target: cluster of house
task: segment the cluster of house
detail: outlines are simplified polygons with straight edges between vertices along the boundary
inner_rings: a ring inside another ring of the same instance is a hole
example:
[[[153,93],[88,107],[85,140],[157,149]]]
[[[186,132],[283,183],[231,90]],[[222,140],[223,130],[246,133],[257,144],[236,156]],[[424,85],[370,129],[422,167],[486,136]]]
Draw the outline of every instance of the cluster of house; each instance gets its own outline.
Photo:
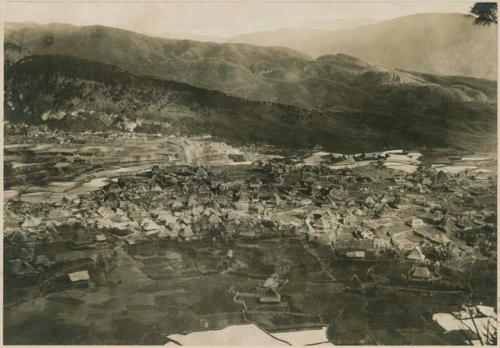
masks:
[[[238,236],[259,237],[266,235],[287,235],[333,246],[336,256],[354,260],[372,258],[378,259],[399,257],[414,261],[415,266],[408,278],[413,279],[431,280],[439,278],[440,268],[458,258],[475,251],[474,247],[457,241],[468,230],[476,231],[475,227],[496,226],[489,213],[473,214],[472,226],[465,226],[463,201],[452,201],[456,194],[471,195],[466,189],[455,192],[468,179],[423,169],[411,174],[403,174],[371,165],[361,168],[335,170],[325,166],[300,166],[286,159],[270,159],[242,172],[238,167],[210,168],[202,166],[158,166],[143,174],[122,177],[99,190],[70,201],[37,204],[9,201],[6,206],[5,244],[8,248],[25,249],[24,255],[7,259],[8,271],[19,277],[43,272],[55,264],[68,261],[28,251],[37,243],[69,242],[73,249],[99,248],[99,244],[110,244],[121,241],[130,245],[146,242],[153,239],[175,239],[187,241],[194,239],[230,239]],[[75,268],[67,274],[70,280],[76,282],[89,280],[88,270]],[[494,182],[484,181],[473,189],[490,189]],[[82,255],[74,252],[73,264]]]

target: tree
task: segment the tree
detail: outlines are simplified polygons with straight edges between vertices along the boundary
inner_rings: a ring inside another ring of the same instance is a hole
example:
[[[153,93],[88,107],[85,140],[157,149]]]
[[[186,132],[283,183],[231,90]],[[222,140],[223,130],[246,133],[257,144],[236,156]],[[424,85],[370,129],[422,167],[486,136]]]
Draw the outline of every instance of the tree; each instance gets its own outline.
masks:
[[[489,25],[493,23],[497,24],[497,2],[478,2],[473,5],[470,11],[475,18],[474,20],[474,24],[479,25]]]

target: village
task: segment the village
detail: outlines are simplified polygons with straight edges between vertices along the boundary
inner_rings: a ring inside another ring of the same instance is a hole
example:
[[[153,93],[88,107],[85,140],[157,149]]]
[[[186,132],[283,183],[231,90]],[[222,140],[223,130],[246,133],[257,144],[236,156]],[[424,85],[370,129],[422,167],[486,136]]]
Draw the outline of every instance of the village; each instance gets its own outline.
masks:
[[[218,327],[247,320],[258,323],[271,331],[328,324],[339,315],[337,306],[323,308],[307,305],[319,294],[332,303],[354,296],[370,301],[378,296],[418,296],[420,311],[436,313],[458,310],[465,304],[495,306],[496,229],[496,175],[490,170],[496,166],[495,158],[468,158],[469,162],[482,163],[480,168],[454,165],[456,161],[467,160],[466,156],[446,156],[445,164],[436,164],[434,158],[402,150],[346,155],[318,151],[297,156],[259,156],[218,146],[221,152],[188,162],[184,144],[184,153],[175,155],[176,147],[166,157],[146,159],[148,166],[132,172],[124,171],[92,188],[68,194],[60,189],[56,200],[32,199],[16,191],[4,201],[4,255],[6,282],[4,302],[7,316],[30,315],[29,303],[68,296],[67,301],[85,302],[85,291],[102,294],[106,300],[93,306],[104,306],[115,297],[124,296],[140,285],[154,288],[126,312],[133,317],[156,307],[175,307],[184,314],[170,315],[173,322],[188,314],[197,320],[177,327],[183,332]],[[473,329],[443,340],[457,344],[477,340],[492,341],[493,331],[484,336]],[[392,342],[403,344],[414,341],[411,327],[402,330]],[[436,334],[444,330],[434,320],[416,326]],[[165,343],[167,334],[176,333],[171,326],[166,330],[157,329],[155,340]],[[422,300],[419,296],[430,299],[453,294],[454,302],[445,304],[436,300]],[[151,284],[181,284],[176,291],[156,288]],[[211,282],[205,293],[190,281],[205,282]],[[81,307],[65,303],[65,311],[79,313]],[[375,343],[381,340],[374,328],[368,342]],[[109,319],[101,317],[85,325],[96,326]],[[207,303],[222,299],[221,308]],[[11,333],[23,328],[14,326]],[[77,163],[85,163],[84,155]]]

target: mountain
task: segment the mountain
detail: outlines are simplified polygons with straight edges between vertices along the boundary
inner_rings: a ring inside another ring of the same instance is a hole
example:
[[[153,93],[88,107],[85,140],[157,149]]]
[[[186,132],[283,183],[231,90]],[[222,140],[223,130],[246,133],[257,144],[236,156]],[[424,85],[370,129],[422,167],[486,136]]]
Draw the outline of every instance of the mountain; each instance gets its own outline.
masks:
[[[229,41],[264,46],[288,47],[315,57],[335,53],[344,53],[390,67],[437,74],[471,76],[492,79],[497,79],[497,25],[483,26],[473,25],[473,17],[461,14],[439,14],[419,14],[397,18],[351,29],[331,31],[317,30],[286,29],[275,31],[261,32],[236,36]]]
[[[288,80],[297,80],[300,72],[311,58],[289,49],[281,48],[267,48],[238,44],[221,44],[184,40],[175,40],[149,36],[125,30],[101,26],[78,27],[61,30],[55,29],[50,26],[30,27],[5,33],[5,61],[9,64],[29,55],[57,54],[77,57],[114,65],[138,75],[145,75],[188,83],[199,87],[223,91],[239,96],[261,100],[276,100],[279,96],[275,96],[276,85]]]
[[[482,149],[494,146],[496,139],[496,83],[478,79],[454,77],[440,77],[426,74],[414,75],[408,73],[371,69],[369,64],[353,57],[339,55],[322,58],[323,65],[337,71],[339,77],[347,80],[344,100],[353,104],[338,111],[308,110],[293,106],[269,102],[252,101],[178,82],[134,75],[127,71],[111,65],[69,56],[45,55],[27,57],[5,67],[5,118],[11,122],[25,122],[78,131],[123,129],[125,124],[134,123],[137,131],[170,134],[210,134],[231,143],[263,143],[291,147],[310,147],[321,145],[327,150],[351,153],[389,148],[441,147],[448,146],[469,149]],[[357,66],[362,72],[354,74]]]
[[[376,20],[369,18],[354,18],[344,19],[331,18],[327,19],[311,20],[298,23],[296,26],[297,29],[308,30],[337,30],[357,27],[365,25],[378,23]],[[231,37],[207,35],[189,32],[160,32],[158,33],[149,33],[148,35],[171,39],[199,41],[205,42],[224,43],[230,41]]]
[[[26,22],[4,22],[4,31],[5,35],[10,35],[12,32],[22,30],[42,30],[46,29],[53,30],[62,30],[76,28],[76,26],[70,24],[62,23],[52,23],[44,25],[39,24],[35,22],[24,21]]]
[[[221,44],[183,40],[175,40],[153,37],[124,30],[100,26],[82,27],[48,25],[44,26],[30,26],[5,33],[5,60],[7,66],[28,55],[67,55],[113,65],[139,76],[150,76],[161,79],[183,82],[201,88],[220,91],[249,100],[274,102],[291,105],[306,109],[328,111],[351,111],[363,108],[379,93],[396,90],[399,95],[405,91],[419,95],[418,101],[427,105],[440,98],[444,98],[449,102],[476,102],[485,104],[494,103],[496,94],[496,83],[463,78],[446,78],[429,80],[425,75],[391,69],[343,54],[327,55],[315,59],[287,48],[261,47],[243,44]],[[426,105],[417,105],[419,109]]]
[[[204,35],[186,32],[163,32],[159,33],[151,34],[151,36],[161,37],[163,38],[181,40],[187,40],[204,42],[223,43],[227,41],[227,38],[223,37],[207,35]]]
[[[352,28],[367,25],[375,24],[380,21],[370,18],[360,17],[358,18],[329,18],[305,21],[295,26],[296,28],[305,29],[330,30],[338,30]]]

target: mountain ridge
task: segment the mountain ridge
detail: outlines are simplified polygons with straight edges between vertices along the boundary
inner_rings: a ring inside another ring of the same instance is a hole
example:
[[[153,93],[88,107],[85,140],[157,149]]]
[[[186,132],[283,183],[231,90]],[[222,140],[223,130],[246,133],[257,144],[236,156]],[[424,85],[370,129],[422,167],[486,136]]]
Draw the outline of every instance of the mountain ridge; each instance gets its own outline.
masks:
[[[497,80],[497,37],[496,26],[487,27],[473,25],[473,16],[458,14],[429,13],[431,14],[415,14],[349,29],[328,31],[304,32],[298,30],[262,32],[242,35],[233,38],[229,41],[261,45],[267,47],[288,47],[315,57],[326,54],[340,52],[356,56],[375,63],[402,69],[436,74],[470,76]]]
[[[326,55],[315,59],[290,49],[270,48],[241,44],[222,44],[158,38],[121,29],[116,29],[103,26],[87,26],[59,30],[48,27],[42,30],[38,27],[11,31],[5,40],[5,61],[7,66],[29,55],[67,55],[113,65],[140,76],[152,76],[162,79],[182,82],[202,88],[220,91],[246,99],[294,105],[301,108],[334,111],[356,109],[361,98],[352,94],[354,87],[357,93],[369,93],[355,86],[360,83],[369,83],[384,88],[388,85],[403,84],[412,84],[412,88],[420,88],[431,83],[417,74],[398,69],[392,69],[344,54]],[[469,83],[464,77],[458,86],[445,85],[448,94],[459,101],[471,98],[460,86]]]
[[[460,147],[466,149],[492,147],[496,140],[496,102],[488,99],[495,94],[496,84],[485,85],[483,80],[426,76],[420,78],[435,79],[436,85],[426,85],[416,91],[411,85],[373,89],[363,81],[358,87],[360,92],[358,108],[336,112],[308,110],[285,104],[248,100],[174,81],[134,75],[123,69],[111,65],[69,56],[54,56],[45,55],[27,57],[6,68],[6,86],[5,111],[6,119],[12,122],[46,123],[54,127],[84,131],[90,128],[97,130],[114,129],[127,120],[143,120],[137,131],[145,131],[192,135],[210,134],[230,143],[260,143],[292,147],[313,147],[319,144],[328,150],[348,152],[400,147]],[[479,84],[487,101],[478,98],[456,103],[439,84],[467,83],[462,88],[474,90],[474,83]],[[376,75],[363,78],[373,81],[380,77]],[[362,94],[363,88],[368,88],[370,93]]]

